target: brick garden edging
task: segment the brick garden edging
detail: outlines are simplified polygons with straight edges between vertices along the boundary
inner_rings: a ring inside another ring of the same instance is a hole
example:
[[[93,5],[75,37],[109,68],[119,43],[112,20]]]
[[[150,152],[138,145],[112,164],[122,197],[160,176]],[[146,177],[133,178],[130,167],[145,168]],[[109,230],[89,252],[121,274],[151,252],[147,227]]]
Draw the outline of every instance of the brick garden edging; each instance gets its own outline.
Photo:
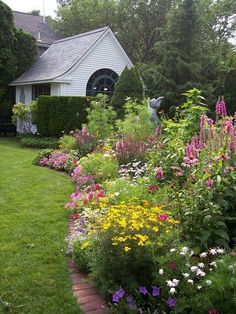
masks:
[[[88,276],[80,271],[71,257],[68,263],[69,272],[71,277],[73,293],[83,313],[88,314],[108,314],[108,307],[104,299],[100,296],[95,288],[90,285]],[[70,218],[69,223],[69,235],[72,231],[74,226],[74,220]]]

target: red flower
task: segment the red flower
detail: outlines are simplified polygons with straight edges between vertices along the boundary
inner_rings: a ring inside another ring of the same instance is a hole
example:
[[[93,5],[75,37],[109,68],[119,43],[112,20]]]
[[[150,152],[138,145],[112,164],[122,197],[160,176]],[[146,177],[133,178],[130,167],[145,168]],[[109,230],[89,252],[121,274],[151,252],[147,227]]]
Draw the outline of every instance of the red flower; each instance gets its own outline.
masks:
[[[78,213],[74,213],[72,216],[73,219],[75,220],[79,218],[79,214]]]
[[[152,185],[148,187],[148,191],[150,192],[154,192],[158,190],[158,187],[154,185]]]
[[[103,190],[102,190],[98,192],[97,197],[98,198],[103,198],[105,194]]]
[[[170,269],[175,270],[177,267],[176,263],[174,262],[170,262],[168,266]]]
[[[101,188],[100,184],[98,183],[96,184],[95,185],[95,190],[100,190]]]
[[[83,203],[84,205],[88,204],[89,200],[88,202],[88,199],[83,199]]]
[[[158,217],[160,220],[165,221],[168,219],[168,215],[164,214],[160,214]]]
[[[212,309],[210,310],[209,310],[208,314],[220,314],[217,309]]]
[[[151,134],[148,138],[148,142],[153,142],[154,138]]]

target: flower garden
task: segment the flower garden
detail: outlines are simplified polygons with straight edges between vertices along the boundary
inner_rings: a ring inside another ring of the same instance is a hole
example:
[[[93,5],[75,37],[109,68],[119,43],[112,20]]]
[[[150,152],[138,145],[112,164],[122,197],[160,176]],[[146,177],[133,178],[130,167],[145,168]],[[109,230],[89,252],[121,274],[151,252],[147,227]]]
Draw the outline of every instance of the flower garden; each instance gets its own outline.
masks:
[[[228,116],[226,107],[223,97],[217,102],[215,113],[209,112],[198,90],[194,89],[185,93],[186,102],[178,107],[173,118],[169,119],[163,114],[157,124],[150,122],[147,101],[138,102],[128,99],[125,108],[124,120],[116,120],[112,108],[108,105],[104,96],[98,96],[92,103],[88,113],[88,124],[81,130],[76,130],[62,136],[60,140],[60,149],[54,150],[49,149],[41,151],[34,161],[37,165],[67,172],[75,184],[75,190],[65,205],[65,210],[70,212],[74,222],[74,231],[67,239],[67,253],[72,255],[80,270],[89,274],[110,305],[110,313],[206,313],[210,314],[227,313],[236,313],[236,255],[235,251],[236,235],[236,183],[236,116]]]

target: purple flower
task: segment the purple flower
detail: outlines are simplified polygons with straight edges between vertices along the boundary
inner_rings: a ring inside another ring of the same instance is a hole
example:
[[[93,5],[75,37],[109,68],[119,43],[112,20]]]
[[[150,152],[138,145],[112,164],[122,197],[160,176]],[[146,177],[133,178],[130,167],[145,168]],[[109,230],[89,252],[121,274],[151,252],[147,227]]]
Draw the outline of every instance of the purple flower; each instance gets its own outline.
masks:
[[[142,286],[139,288],[139,292],[144,295],[147,295],[148,293],[147,289],[145,288],[147,287]]]
[[[126,299],[127,303],[133,303],[133,297],[129,295],[129,297],[128,295]]]
[[[115,302],[119,302],[120,299],[124,296],[125,292],[121,287],[120,289],[115,292],[112,297],[112,301]]]
[[[169,297],[166,302],[166,304],[167,304],[169,308],[171,308],[175,307],[176,303],[176,300],[174,298],[170,297]]]
[[[160,296],[160,288],[155,286],[153,286],[152,295],[153,297]]]
[[[232,120],[230,121],[226,121],[225,125],[226,131],[228,134],[232,132],[234,128],[233,125],[233,121]]]

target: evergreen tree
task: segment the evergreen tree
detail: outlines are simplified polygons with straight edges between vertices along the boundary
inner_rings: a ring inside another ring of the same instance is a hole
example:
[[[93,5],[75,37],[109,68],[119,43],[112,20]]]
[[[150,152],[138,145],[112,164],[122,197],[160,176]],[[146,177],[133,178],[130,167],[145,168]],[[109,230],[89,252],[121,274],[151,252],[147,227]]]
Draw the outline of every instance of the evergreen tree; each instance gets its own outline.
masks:
[[[11,119],[11,108],[13,103],[11,90],[8,85],[11,81],[15,79],[18,75],[22,74],[33,62],[36,58],[37,52],[36,40],[29,34],[27,34],[22,31],[15,28],[14,23],[13,15],[11,9],[4,3],[0,0],[0,120],[8,123]]]
[[[113,96],[111,102],[111,104],[117,113],[117,116],[121,118],[124,116],[124,110],[123,106],[126,102],[126,98],[128,97],[136,99],[141,99],[143,96],[143,85],[140,78],[138,71],[134,68],[129,69],[126,67],[120,76],[115,86],[115,88]]]

